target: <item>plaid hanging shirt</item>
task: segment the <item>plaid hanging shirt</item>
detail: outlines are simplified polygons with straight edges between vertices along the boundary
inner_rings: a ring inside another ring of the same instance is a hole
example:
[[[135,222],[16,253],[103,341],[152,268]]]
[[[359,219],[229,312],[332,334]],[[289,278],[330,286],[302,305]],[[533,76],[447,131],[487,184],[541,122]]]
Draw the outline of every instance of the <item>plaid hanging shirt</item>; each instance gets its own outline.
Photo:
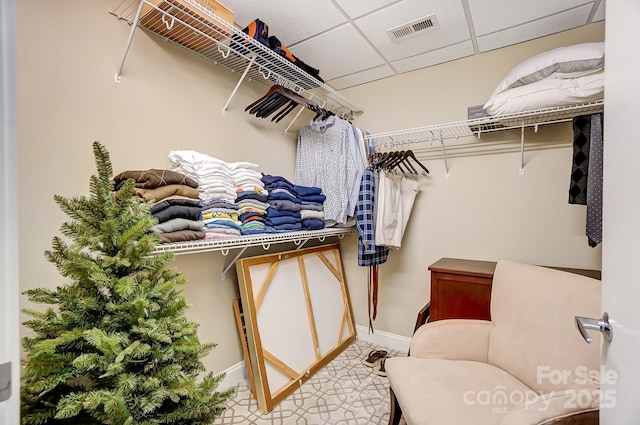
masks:
[[[375,223],[374,218],[375,198],[375,183],[374,174],[370,165],[363,172],[358,199],[355,210],[358,235],[358,266],[369,266],[383,264],[388,259],[389,249],[386,247],[375,245]]]

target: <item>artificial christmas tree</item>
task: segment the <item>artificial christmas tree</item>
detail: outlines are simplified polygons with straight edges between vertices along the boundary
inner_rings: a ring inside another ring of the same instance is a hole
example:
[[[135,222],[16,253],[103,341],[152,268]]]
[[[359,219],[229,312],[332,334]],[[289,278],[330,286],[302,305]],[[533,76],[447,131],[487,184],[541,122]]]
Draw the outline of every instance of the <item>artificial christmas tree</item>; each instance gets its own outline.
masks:
[[[99,424],[122,425],[182,424],[186,425],[209,424],[222,413],[224,403],[234,391],[216,392],[223,375],[208,374],[199,380],[204,367],[200,359],[216,346],[199,342],[196,323],[188,321],[184,315],[187,305],[177,286],[186,283],[183,275],[166,267],[173,259],[172,253],[150,255],[159,242],[159,236],[148,232],[154,221],[149,212],[150,204],[139,201],[134,194],[134,181],[129,179],[121,189],[116,200],[113,192],[112,167],[108,151],[97,141],[93,147],[98,174],[90,177],[90,196],[69,198],[54,196],[55,201],[71,219],[61,225],[61,233],[70,240],[69,245],[59,237],[53,238],[52,249],[44,254],[70,282],[54,289],[39,288],[24,292],[31,302],[53,305],[45,311],[24,310],[32,319],[23,323],[34,332],[22,340],[26,355],[22,391],[22,424]]]

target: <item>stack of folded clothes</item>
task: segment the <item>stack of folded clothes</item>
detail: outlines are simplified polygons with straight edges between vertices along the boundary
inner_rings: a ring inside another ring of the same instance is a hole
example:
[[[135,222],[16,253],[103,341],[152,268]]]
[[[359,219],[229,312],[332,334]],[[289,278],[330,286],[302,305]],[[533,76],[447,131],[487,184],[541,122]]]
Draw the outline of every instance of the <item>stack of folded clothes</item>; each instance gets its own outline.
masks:
[[[239,219],[241,222],[241,234],[248,235],[262,233],[266,233],[265,218],[268,205],[266,202],[268,193],[261,179],[262,173],[257,170],[258,166],[250,163],[235,163],[230,165],[233,170],[234,182],[236,189],[236,200],[239,210]]]
[[[267,211],[267,226],[272,228],[276,231],[317,230],[325,227],[324,219],[323,204],[326,198],[321,189],[317,187],[294,185],[284,177],[264,174],[262,179],[269,193],[268,198],[269,207]]]
[[[144,201],[155,201],[150,210],[152,216],[157,219],[158,224],[152,226],[151,231],[160,234],[163,243],[203,239],[205,235],[202,222],[199,221],[200,209],[198,197],[198,183],[191,178],[181,173],[169,170],[155,169],[141,171],[137,170],[125,171],[114,177],[114,190],[119,191],[126,180],[132,178],[135,182],[135,193]]]
[[[168,243],[203,239],[205,238],[204,225],[199,219],[201,209],[198,200],[186,199],[166,199],[151,206],[151,215],[158,220],[158,224],[151,227],[152,232],[159,233],[162,239],[162,243]]]
[[[198,152],[189,150],[169,152],[169,160],[172,166],[172,170],[183,174],[192,178],[198,183],[199,197],[200,201],[204,204],[218,200],[224,200],[233,203],[236,196],[233,175],[226,162]]]
[[[135,194],[144,201],[154,201],[158,202],[165,199],[183,198],[188,199],[198,199],[199,194],[197,181],[182,173],[169,170],[157,169],[151,169],[147,170],[130,170],[122,172],[114,177],[114,189],[116,192],[120,190],[126,180],[131,179],[135,180]]]
[[[269,194],[267,200],[269,204],[269,208],[267,209],[266,224],[268,231],[275,232],[281,232],[301,230],[300,200],[296,196],[293,188],[293,184],[283,177],[263,174],[262,180]]]
[[[241,234],[248,235],[267,232],[265,219],[269,205],[267,202],[267,195],[265,190],[257,187],[253,190],[242,190],[238,191],[238,195],[236,201],[238,205],[239,218],[241,222]]]
[[[223,238],[255,233],[264,232],[264,220],[260,217],[266,213],[266,206],[260,205],[248,205],[249,200],[260,202],[260,199],[266,200],[266,192],[260,179],[261,175],[256,164],[245,162],[228,163],[222,160],[194,151],[170,151],[169,156],[173,169],[184,173],[197,181],[200,192],[199,197],[202,209],[201,219],[204,223],[204,228],[207,238]],[[258,211],[251,211],[255,206]],[[265,210],[260,214],[260,209]]]
[[[224,200],[212,200],[203,204],[201,201],[201,211],[200,220],[202,221],[206,235],[205,239],[236,237],[241,235],[241,231],[240,222],[238,216],[238,204]]]
[[[295,184],[294,189],[301,202],[300,210],[302,230],[317,230],[325,228],[324,215],[324,202],[326,198],[321,189],[317,187],[312,187],[296,185]]]

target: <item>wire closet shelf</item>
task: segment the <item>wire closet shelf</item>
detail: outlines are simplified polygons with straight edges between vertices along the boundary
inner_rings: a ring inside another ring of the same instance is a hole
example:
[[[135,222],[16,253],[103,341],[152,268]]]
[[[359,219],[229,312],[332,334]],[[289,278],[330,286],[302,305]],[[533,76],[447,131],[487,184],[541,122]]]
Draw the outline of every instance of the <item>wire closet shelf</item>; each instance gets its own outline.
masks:
[[[216,15],[196,0],[124,0],[110,13],[118,18],[129,23],[133,27],[115,80],[119,79],[136,26],[164,37],[232,71],[242,75],[238,86],[245,77],[270,87],[275,83],[289,88],[315,102],[325,109],[330,110],[340,116],[351,118],[364,111],[325,83],[319,81],[267,47],[251,38],[239,28]]]
[[[219,251],[226,256],[230,250],[239,248],[243,249],[255,246],[262,246],[266,251],[270,248],[272,244],[277,244],[293,242],[299,249],[310,240],[318,240],[323,243],[326,238],[335,236],[342,238],[347,234],[354,232],[354,228],[327,228],[319,230],[299,231],[286,232],[271,234],[270,233],[240,236],[231,238],[202,240],[161,244],[151,253],[158,254],[164,252],[172,252],[176,254],[191,254],[195,253]]]
[[[598,100],[582,104],[554,107],[509,114],[492,116],[468,120],[433,125],[408,129],[371,134],[368,137],[377,148],[391,148],[398,146],[427,142],[432,142],[474,136],[480,137],[484,133],[533,127],[570,121],[576,116],[602,112],[604,108],[604,100]]]
[[[533,127],[537,133],[538,126],[567,122],[577,116],[604,112],[604,100],[598,100],[581,104],[545,108],[516,113],[492,116],[463,121],[454,122],[381,133],[370,134],[366,137],[374,147],[376,152],[399,149],[411,148],[420,159],[434,159],[437,155],[441,155],[445,166],[445,177],[449,177],[449,169],[448,156],[462,156],[478,154],[503,153],[513,151],[515,144],[503,141],[476,143],[470,138],[475,136],[479,139],[482,134],[507,130],[520,129],[520,140],[519,144],[520,156],[520,174],[524,174],[525,162],[525,128]],[[565,143],[538,143],[530,149],[544,149],[563,146]],[[457,139],[446,145],[445,140]]]

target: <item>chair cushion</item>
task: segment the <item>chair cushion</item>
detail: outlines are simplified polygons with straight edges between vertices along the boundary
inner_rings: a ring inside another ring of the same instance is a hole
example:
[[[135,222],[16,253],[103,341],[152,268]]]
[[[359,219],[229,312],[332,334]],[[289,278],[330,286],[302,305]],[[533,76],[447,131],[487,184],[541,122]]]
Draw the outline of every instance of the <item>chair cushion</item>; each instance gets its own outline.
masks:
[[[575,325],[575,316],[601,317],[600,295],[601,285],[600,281],[583,276],[553,269],[506,261],[499,261],[494,276],[492,287],[491,312],[493,327],[489,340],[488,362],[510,373],[538,393],[547,393],[575,389],[596,390],[599,384],[596,379],[600,366],[600,334],[592,331],[593,344],[586,344]]]
[[[408,357],[387,358],[385,365],[390,385],[394,392],[408,425],[445,425],[478,424],[488,425],[499,424],[507,412],[519,404],[537,396],[530,388],[503,370],[489,364],[471,361],[459,360],[431,359]]]

